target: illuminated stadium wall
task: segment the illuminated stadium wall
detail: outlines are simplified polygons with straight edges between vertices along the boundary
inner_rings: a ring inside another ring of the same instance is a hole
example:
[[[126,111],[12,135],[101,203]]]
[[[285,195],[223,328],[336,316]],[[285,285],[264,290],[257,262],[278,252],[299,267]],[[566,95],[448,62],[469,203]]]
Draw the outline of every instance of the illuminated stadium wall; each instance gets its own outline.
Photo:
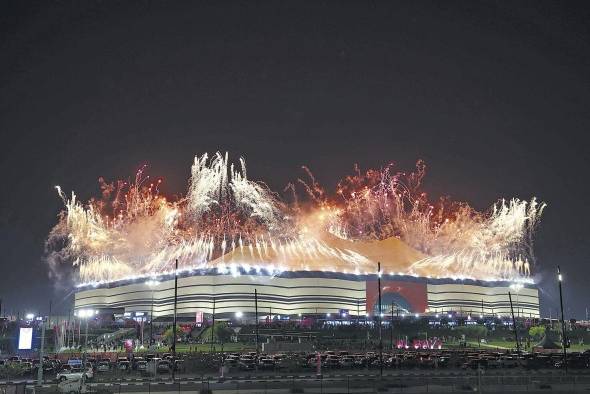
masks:
[[[214,271],[202,271],[178,278],[178,315],[194,317],[197,312],[212,314],[214,298],[216,317],[231,317],[238,311],[248,314],[254,312],[254,289],[258,290],[258,307],[259,315],[335,314],[347,309],[350,315],[365,315],[368,311],[371,315],[377,312],[377,277],[373,275],[360,275],[318,272],[287,272],[274,276],[241,274],[237,275],[218,274]],[[384,275],[382,279],[382,306],[384,311],[399,310],[411,313],[430,314],[456,312],[488,315],[492,314],[509,315],[510,311],[508,292],[512,292],[515,313],[529,317],[539,317],[539,305],[538,290],[532,285],[527,284],[516,288],[509,282],[489,282],[468,280],[436,279],[394,275]],[[123,312],[150,312],[153,304],[154,316],[172,316],[174,306],[174,279],[169,277],[154,286],[148,286],[144,281],[111,283],[100,287],[80,288],[75,296],[75,308],[111,309]]]

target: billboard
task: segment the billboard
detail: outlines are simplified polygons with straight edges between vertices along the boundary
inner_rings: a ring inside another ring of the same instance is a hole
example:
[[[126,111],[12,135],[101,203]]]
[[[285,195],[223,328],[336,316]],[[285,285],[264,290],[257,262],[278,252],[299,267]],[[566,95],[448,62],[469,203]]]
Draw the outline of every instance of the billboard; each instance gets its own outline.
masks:
[[[32,344],[33,328],[31,327],[21,327],[19,332],[19,336],[18,349],[21,350],[29,350],[32,348]]]

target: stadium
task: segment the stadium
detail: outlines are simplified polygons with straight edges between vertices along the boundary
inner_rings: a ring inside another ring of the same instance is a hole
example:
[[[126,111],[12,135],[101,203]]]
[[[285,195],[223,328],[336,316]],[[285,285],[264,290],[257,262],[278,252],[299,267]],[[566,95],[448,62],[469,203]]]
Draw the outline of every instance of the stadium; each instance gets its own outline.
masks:
[[[237,252],[212,263],[210,268],[178,272],[177,315],[186,319],[209,318],[214,313],[217,318],[242,319],[253,318],[256,308],[254,289],[257,291],[258,319],[299,319],[303,317],[343,320],[374,316],[378,311],[378,278],[376,262],[374,273],[350,273],[315,270],[273,272],[263,269],[255,269],[253,265],[237,265],[235,261],[245,261],[248,256]],[[434,278],[396,274],[389,271],[407,264],[420,255],[396,238],[357,246],[373,247],[377,251],[386,251],[379,256],[382,266],[381,284],[382,290],[382,312],[404,316],[408,314],[431,315],[447,314],[467,316],[509,316],[511,311],[508,293],[512,293],[514,313],[525,317],[539,317],[539,302],[538,291],[532,283],[451,278]],[[102,285],[80,287],[75,296],[75,308],[107,310],[115,313],[170,318],[174,312],[174,275],[167,275],[155,280],[131,280],[114,282]],[[321,267],[323,261],[318,261],[312,266]]]
[[[515,314],[533,317],[539,316],[539,297],[530,274],[534,262],[533,235],[545,205],[534,200],[500,199],[487,211],[479,212],[467,204],[442,197],[433,203],[421,187],[426,165],[419,160],[413,173],[395,171],[393,163],[381,169],[362,172],[355,166],[355,174],[341,179],[334,193],[325,192],[308,169],[303,167],[309,179],[287,184],[282,198],[263,183],[248,180],[243,158],[236,167],[228,161],[228,155],[218,153],[211,158],[205,154],[194,158],[187,194],[170,200],[162,195],[162,178],[150,178],[143,167],[137,172],[134,182],[118,181],[109,183],[100,177],[101,198],[95,198],[83,205],[73,192],[69,197],[56,187],[65,207],[47,241],[48,261],[56,277],[64,263],[69,263],[76,287],[75,308],[110,310],[116,313],[149,313],[156,317],[166,317],[174,314],[174,277],[178,277],[177,314],[185,317],[211,315],[222,317],[251,316],[258,305],[259,316],[290,318],[302,316],[328,317],[373,316],[378,312],[378,277],[382,285],[382,313],[508,315],[510,311],[510,291]]]

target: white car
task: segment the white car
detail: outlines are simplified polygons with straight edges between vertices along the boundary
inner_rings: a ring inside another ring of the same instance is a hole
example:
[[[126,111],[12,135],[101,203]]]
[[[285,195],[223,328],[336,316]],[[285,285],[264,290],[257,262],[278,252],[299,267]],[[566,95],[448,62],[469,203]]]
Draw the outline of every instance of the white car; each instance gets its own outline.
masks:
[[[85,371],[78,370],[70,370],[66,369],[56,374],[56,380],[62,382],[68,380],[79,380],[83,378],[90,380],[93,378],[94,374],[93,370],[90,368]]]
[[[85,372],[79,371],[63,370],[65,371],[58,372],[55,379],[61,382],[68,380],[81,380],[84,375],[85,377]]]
[[[91,392],[89,385],[85,383],[87,382],[85,376],[83,376],[78,379],[67,379],[61,380],[57,387],[59,392],[59,393],[68,394],[78,393],[82,394]]]
[[[87,368],[84,374],[87,380],[92,380],[94,376],[94,372],[92,367],[88,367],[90,368]]]

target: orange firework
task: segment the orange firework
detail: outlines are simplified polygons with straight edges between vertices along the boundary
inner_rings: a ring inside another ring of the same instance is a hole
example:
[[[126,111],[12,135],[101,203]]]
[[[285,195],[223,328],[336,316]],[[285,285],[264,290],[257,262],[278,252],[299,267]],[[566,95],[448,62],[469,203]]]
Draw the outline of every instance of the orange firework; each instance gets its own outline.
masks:
[[[369,272],[377,259],[391,272],[428,276],[451,276],[484,279],[522,279],[528,277],[533,260],[532,235],[546,204],[535,201],[500,200],[487,212],[477,212],[467,204],[443,198],[432,204],[421,188],[426,166],[420,160],[412,173],[396,172],[391,164],[382,169],[363,172],[356,166],[354,174],[341,180],[332,194],[326,192],[317,182],[308,168],[303,168],[310,180],[298,182],[304,192],[300,198],[293,183],[284,189],[292,194],[292,203],[287,203],[265,185],[248,179],[244,159],[236,167],[228,161],[228,156],[217,153],[211,159],[206,154],[194,158],[188,190],[184,197],[172,200],[160,195],[161,178],[153,182],[142,167],[137,173],[133,182],[107,182],[100,177],[101,198],[81,204],[73,192],[69,198],[57,187],[66,207],[47,240],[47,257],[55,273],[63,263],[75,264],[78,280],[84,284],[158,275],[169,272],[173,261],[178,259],[182,269],[214,268],[236,272],[234,267],[245,266],[267,267],[272,271],[293,270],[329,270],[354,273]]]

